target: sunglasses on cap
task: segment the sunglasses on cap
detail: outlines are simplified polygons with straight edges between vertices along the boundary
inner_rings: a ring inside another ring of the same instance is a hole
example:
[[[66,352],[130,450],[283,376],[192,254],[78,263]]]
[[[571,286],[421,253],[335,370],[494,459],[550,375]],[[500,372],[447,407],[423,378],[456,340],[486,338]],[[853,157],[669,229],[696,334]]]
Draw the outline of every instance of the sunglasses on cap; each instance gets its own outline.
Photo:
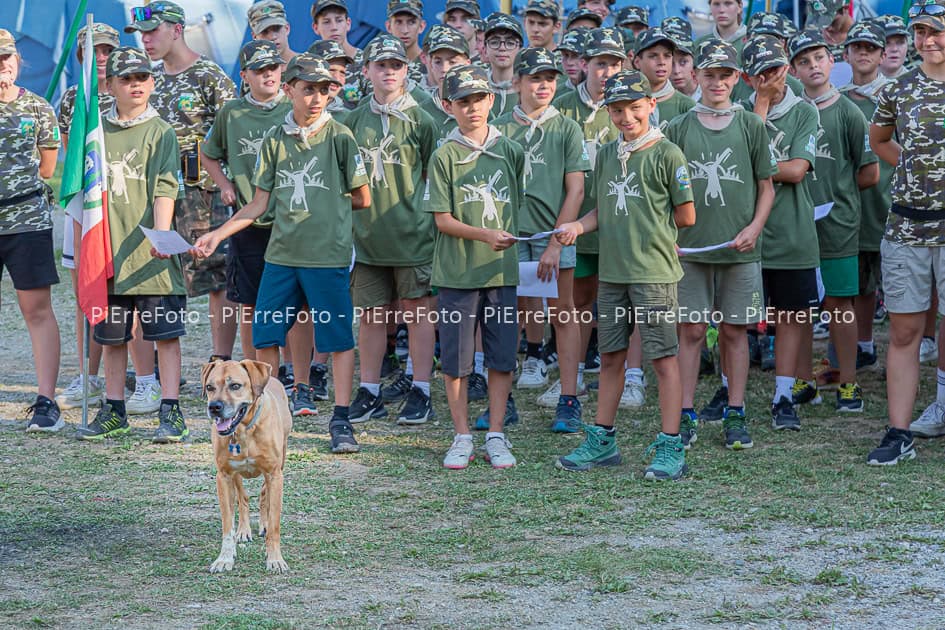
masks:
[[[131,11],[132,21],[146,21],[158,16],[169,8],[168,6],[163,3],[153,3],[146,6],[132,8]]]
[[[926,15],[938,17],[945,15],[945,6],[937,3],[937,0],[926,0],[926,2],[922,4],[914,4],[909,10],[908,14],[910,18],[914,18],[920,15]]]

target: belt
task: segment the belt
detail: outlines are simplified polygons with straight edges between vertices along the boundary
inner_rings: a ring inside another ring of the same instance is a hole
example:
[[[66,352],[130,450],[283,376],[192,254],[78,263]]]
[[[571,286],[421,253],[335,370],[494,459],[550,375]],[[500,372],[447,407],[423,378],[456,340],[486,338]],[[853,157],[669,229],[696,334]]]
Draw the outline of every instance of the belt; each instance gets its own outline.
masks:
[[[41,188],[30,192],[6,199],[0,200],[0,207],[9,207],[34,199],[34,198],[43,196],[44,190]]]
[[[896,204],[892,204],[890,211],[898,215],[911,220],[920,221],[936,221],[945,220],[945,209],[932,210],[926,209],[920,209],[908,207]]]

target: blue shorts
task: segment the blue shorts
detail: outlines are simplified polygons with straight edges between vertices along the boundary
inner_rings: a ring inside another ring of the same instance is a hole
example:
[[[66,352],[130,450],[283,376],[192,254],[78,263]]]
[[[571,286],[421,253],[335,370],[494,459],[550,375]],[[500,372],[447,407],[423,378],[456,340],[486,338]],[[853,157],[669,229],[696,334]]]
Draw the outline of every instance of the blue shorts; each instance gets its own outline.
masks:
[[[285,266],[266,262],[260,283],[252,324],[253,346],[258,349],[275,346],[284,347],[287,333],[296,319],[308,318],[314,325],[315,343],[320,352],[340,352],[354,349],[353,324],[353,306],[351,301],[349,272],[348,268],[306,268]],[[307,303],[309,311],[301,312],[301,307]]]

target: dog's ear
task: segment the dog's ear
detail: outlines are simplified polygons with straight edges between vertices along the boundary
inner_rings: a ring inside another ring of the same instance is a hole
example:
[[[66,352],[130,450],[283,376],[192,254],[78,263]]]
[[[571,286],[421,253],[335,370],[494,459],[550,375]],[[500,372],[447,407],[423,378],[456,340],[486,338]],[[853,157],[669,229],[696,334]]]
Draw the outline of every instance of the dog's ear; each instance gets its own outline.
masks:
[[[212,372],[221,362],[219,360],[215,360],[215,361],[204,364],[202,368],[201,377],[202,391],[202,395],[207,395],[206,391],[206,387],[209,377]]]
[[[261,396],[270,379],[272,368],[269,363],[245,359],[240,362],[242,367],[246,370],[249,376],[252,387],[254,398]]]

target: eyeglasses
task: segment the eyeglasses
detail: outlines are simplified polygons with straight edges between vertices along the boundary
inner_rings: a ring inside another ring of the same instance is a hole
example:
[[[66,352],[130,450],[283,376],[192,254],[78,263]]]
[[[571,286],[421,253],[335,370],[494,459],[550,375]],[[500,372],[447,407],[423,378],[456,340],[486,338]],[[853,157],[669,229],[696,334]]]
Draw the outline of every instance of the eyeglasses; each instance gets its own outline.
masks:
[[[908,14],[911,19],[923,14],[938,17],[945,15],[945,6],[937,3],[937,0],[926,0],[926,2],[922,4],[914,4],[909,10]]]
[[[509,50],[521,47],[521,42],[517,39],[488,39],[486,42],[487,47],[493,50],[497,50],[504,49]]]

